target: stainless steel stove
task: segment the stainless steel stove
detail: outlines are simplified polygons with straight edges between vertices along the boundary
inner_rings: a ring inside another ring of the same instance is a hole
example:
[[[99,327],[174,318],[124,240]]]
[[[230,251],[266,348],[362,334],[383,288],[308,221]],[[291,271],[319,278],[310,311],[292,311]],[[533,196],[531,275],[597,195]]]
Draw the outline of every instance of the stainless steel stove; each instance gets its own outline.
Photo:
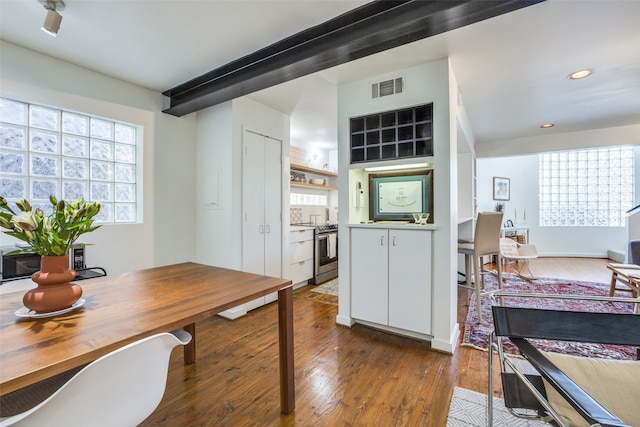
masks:
[[[323,225],[316,225],[315,230],[314,261],[314,276],[309,282],[313,284],[320,284],[338,276],[338,224],[325,224]]]

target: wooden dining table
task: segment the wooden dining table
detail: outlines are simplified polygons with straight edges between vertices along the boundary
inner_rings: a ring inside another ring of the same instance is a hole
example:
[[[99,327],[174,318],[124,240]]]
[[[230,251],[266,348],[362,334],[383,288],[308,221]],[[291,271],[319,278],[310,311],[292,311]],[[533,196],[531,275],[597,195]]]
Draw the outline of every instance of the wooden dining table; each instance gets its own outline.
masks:
[[[292,285],[290,280],[265,276],[189,262],[147,269],[79,282],[83,289],[84,305],[68,314],[45,318],[19,318],[15,312],[22,308],[23,291],[0,295],[0,396],[90,362],[127,344],[148,336],[182,327],[192,334],[193,339],[184,349],[185,363],[196,363],[196,323],[223,311],[274,292],[278,292],[278,315],[280,390],[281,411],[286,414],[291,413],[295,408],[293,341],[293,306]]]

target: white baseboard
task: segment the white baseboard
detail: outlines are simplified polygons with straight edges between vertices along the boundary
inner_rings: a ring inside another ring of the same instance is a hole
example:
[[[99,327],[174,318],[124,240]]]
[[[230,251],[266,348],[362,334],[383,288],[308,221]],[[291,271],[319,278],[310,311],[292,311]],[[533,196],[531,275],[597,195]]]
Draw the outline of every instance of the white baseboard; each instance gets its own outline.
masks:
[[[608,253],[608,258],[616,262],[621,263],[625,263],[627,258],[626,257],[626,251],[622,250],[609,250]]]
[[[336,323],[343,326],[351,327],[355,323],[352,318],[342,315],[337,315],[336,318]]]
[[[457,344],[459,337],[460,333],[460,329],[459,324],[456,323],[450,337],[448,342],[440,340],[434,337],[434,338],[431,342],[431,349],[435,350],[450,354],[453,354],[457,348]]]
[[[583,253],[579,254],[569,253],[543,253],[539,252],[538,255],[539,258],[550,258],[554,257],[575,258],[589,258],[606,259],[608,258],[607,254],[598,253],[588,254]]]
[[[227,319],[232,320],[236,319],[243,316],[247,314],[247,310],[245,309],[243,305],[236,307],[222,312],[217,314]]]

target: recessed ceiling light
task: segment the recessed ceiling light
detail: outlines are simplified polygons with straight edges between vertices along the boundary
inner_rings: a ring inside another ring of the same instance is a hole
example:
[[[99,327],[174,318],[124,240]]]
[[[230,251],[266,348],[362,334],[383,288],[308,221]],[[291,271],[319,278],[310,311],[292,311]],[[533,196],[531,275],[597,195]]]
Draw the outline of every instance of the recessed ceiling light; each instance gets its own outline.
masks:
[[[593,74],[594,70],[592,69],[582,69],[584,70],[579,70],[573,73],[571,73],[568,77],[569,79],[574,80],[585,78]]]
[[[546,124],[542,124],[540,127],[544,129],[553,127],[555,125],[552,123],[544,123]]]

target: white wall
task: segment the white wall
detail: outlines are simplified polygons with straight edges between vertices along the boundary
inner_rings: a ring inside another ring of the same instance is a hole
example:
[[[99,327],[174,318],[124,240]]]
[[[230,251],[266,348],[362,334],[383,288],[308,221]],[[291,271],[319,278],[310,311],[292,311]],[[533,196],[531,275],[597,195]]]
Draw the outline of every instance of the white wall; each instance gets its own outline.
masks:
[[[198,262],[227,268],[242,269],[242,142],[243,128],[283,141],[283,184],[288,189],[289,175],[289,116],[244,97],[202,110],[197,113],[197,133],[196,174],[197,178],[196,217],[196,258]],[[289,220],[288,212],[289,202],[288,197],[283,197],[283,234],[288,232]],[[218,195],[219,204],[215,206],[209,203]],[[282,194],[288,196],[288,191],[283,190]]]
[[[433,292],[432,316],[433,334],[432,347],[453,353],[458,331],[458,326],[455,319],[455,282],[457,266],[457,255],[452,241],[457,241],[457,176],[456,119],[450,120],[450,116],[456,107],[451,105],[452,93],[449,86],[453,77],[446,59],[339,86],[338,94],[339,205],[345,214],[340,216],[339,261],[340,274],[338,323],[350,324],[350,285],[349,281],[350,261],[349,252],[350,244],[347,224],[359,221],[366,206],[359,210],[352,207],[351,198],[355,178],[362,172],[350,170],[350,157],[349,118],[433,102],[434,106],[434,156],[428,160],[434,162],[434,218],[437,229],[434,233]],[[403,93],[376,99],[370,97],[372,83],[393,78],[403,76],[405,87]],[[457,89],[453,88],[453,103],[457,94]]]
[[[492,183],[494,176],[510,178],[511,188],[510,200],[505,202],[505,220],[510,219],[514,220],[517,211],[518,220],[522,221],[526,208],[527,224],[530,228],[530,241],[535,244],[540,256],[598,257],[606,258],[608,250],[625,250],[627,243],[626,227],[539,227],[538,181],[539,183],[538,154],[528,155],[478,159],[478,189],[479,211],[493,211],[497,202],[493,200]],[[636,159],[635,183],[640,183],[640,171]],[[640,186],[636,185],[635,201],[640,200]],[[640,156],[640,147],[635,147],[634,151],[637,160]],[[594,137],[599,137],[601,132],[594,132]]]
[[[194,202],[195,115],[178,118],[162,113],[163,99],[161,94],[25,49],[4,41],[0,41],[0,95],[7,97],[81,112],[144,126],[142,170],[143,174],[143,218],[141,223],[126,225],[107,225],[90,234],[82,236],[79,241],[94,244],[86,249],[89,265],[104,267],[110,275],[138,269],[178,262],[193,260],[195,223]],[[2,234],[0,245],[12,244],[13,240]]]
[[[640,124],[633,125],[598,129],[576,132],[554,133],[541,136],[485,142],[476,147],[477,158],[512,156],[584,148],[595,148],[603,146],[628,145],[640,145]]]

